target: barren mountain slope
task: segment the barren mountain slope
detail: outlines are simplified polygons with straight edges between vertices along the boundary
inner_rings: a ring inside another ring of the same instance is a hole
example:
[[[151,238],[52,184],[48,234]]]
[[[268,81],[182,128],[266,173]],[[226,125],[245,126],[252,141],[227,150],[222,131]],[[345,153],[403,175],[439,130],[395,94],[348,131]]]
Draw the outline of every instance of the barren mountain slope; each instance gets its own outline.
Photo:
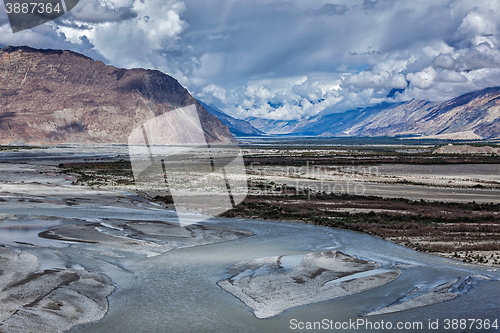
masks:
[[[410,136],[451,139],[485,139],[500,138],[500,87],[493,87],[466,94],[444,102],[432,102],[424,100],[413,100],[396,103],[382,103],[362,109],[355,109],[340,113],[334,113],[314,116],[297,120],[271,120],[256,118],[249,119],[250,123],[258,129],[268,134],[286,134],[316,136]]]
[[[109,66],[74,52],[58,50],[39,50],[26,47],[13,47],[9,46],[0,50],[0,144],[24,143],[35,144],[80,143],[127,143],[127,139],[132,130],[146,121],[171,110],[195,104],[208,142],[230,142],[235,141],[227,127],[203,108],[194,97],[173,78],[156,70],[133,69],[129,70]],[[172,129],[178,131],[183,129]]]

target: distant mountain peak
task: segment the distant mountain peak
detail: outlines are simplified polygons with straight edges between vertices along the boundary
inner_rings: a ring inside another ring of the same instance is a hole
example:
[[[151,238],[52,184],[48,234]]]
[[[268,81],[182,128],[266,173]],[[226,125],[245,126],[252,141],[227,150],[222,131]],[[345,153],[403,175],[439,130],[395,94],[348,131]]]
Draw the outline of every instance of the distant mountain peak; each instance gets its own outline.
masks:
[[[319,115],[299,120],[287,121],[252,118],[248,121],[255,127],[266,133],[271,134],[305,135],[310,136],[385,136],[438,138],[453,139],[487,139],[500,138],[500,87],[492,87],[469,93],[441,103],[414,99],[404,102],[391,103],[385,102],[364,108],[351,109],[345,112]]]
[[[264,135],[263,132],[255,128],[247,121],[235,118],[225,113],[216,107],[212,105],[208,105],[200,101],[199,101],[202,106],[211,114],[215,116],[224,124],[228,127],[231,133],[235,136],[257,136]]]

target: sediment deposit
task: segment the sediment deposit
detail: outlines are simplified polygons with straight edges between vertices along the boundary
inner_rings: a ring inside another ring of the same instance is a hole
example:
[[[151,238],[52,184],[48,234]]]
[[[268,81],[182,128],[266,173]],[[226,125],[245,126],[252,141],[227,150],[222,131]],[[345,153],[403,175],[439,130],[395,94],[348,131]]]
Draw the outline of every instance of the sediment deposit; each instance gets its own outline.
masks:
[[[398,278],[401,273],[401,270],[377,270],[381,265],[375,262],[362,260],[338,251],[329,251],[306,254],[297,265],[287,265],[282,263],[287,261],[287,257],[270,257],[252,260],[234,265],[227,270],[231,277],[217,283],[220,287],[237,297],[253,310],[256,318],[267,318],[275,316],[290,308],[298,306],[329,300],[357,293],[382,286]]]

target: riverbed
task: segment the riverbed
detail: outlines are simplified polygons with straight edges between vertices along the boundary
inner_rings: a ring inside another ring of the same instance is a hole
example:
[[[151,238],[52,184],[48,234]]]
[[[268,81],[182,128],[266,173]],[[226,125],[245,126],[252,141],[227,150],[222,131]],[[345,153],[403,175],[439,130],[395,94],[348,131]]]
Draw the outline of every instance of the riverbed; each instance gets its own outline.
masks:
[[[242,219],[214,218],[202,223],[202,228],[220,228],[245,232],[245,236],[210,244],[151,251],[136,251],[96,244],[38,237],[40,232],[74,223],[89,224],[96,230],[119,231],[121,223],[154,222],[176,222],[175,212],[138,198],[131,193],[121,190],[91,188],[72,185],[72,178],[58,173],[56,167],[61,160],[104,159],[119,160],[125,155],[122,147],[109,152],[106,148],[77,152],[69,148],[59,152],[54,147],[47,151],[37,150],[19,153],[5,153],[0,176],[0,213],[3,226],[2,243],[11,248],[26,251],[38,257],[39,270],[64,269],[83,266],[87,271],[106,275],[115,286],[115,291],[108,296],[109,307],[103,319],[85,326],[72,328],[73,332],[292,332],[291,322],[317,322],[325,319],[337,322],[345,322],[361,319],[373,321],[420,322],[427,329],[429,320],[440,322],[442,329],[446,319],[465,319],[500,320],[500,273],[493,267],[475,266],[422,253],[358,232],[297,223]],[[294,307],[267,319],[258,319],[250,307],[216,284],[228,278],[227,269],[237,263],[273,256],[303,256],[311,252],[338,251],[360,259],[380,263],[380,269],[402,271],[398,278],[380,287],[336,299]],[[492,280],[482,282],[456,298],[440,303],[398,312],[368,317],[364,316],[399,301],[406,295],[422,295],[445,283],[459,279],[463,281],[475,274],[487,276]],[[467,193],[469,200],[476,198]],[[360,328],[354,332],[367,331]],[[491,328],[488,332],[500,331]]]
[[[468,265],[420,253],[368,235],[349,231],[292,223],[281,223],[253,220],[216,219],[210,223],[220,226],[250,230],[257,235],[230,242],[173,251],[144,261],[127,261],[123,263],[129,272],[116,271],[110,274],[119,287],[110,297],[110,310],[104,321],[74,332],[162,332],[290,332],[290,320],[307,321],[320,321],[325,318],[337,321],[356,320],[366,313],[387,306],[417,287],[429,290],[443,283],[459,277],[463,278],[475,273],[485,274],[496,279],[500,278],[500,274],[489,268]],[[398,264],[403,273],[398,279],[382,287],[339,299],[292,308],[280,315],[267,319],[257,319],[245,304],[217,286],[216,282],[224,278],[223,273],[228,266],[251,259],[279,255],[294,255],[333,249],[340,250],[351,255],[380,262],[387,268]],[[396,313],[371,317],[371,321],[418,321],[427,323],[429,319],[466,318],[497,319],[500,312],[500,281],[484,282],[467,294],[447,302]]]

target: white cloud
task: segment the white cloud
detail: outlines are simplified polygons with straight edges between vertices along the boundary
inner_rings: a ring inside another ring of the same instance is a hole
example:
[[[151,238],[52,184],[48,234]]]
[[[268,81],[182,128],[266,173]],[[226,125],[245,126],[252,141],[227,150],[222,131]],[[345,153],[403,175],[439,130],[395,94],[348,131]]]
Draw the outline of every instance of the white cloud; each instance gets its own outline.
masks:
[[[55,21],[24,32],[12,34],[5,13],[0,13],[0,44],[25,45],[36,47],[70,49],[120,67],[155,68],[173,75],[197,97],[208,103],[213,103],[230,114],[242,117],[257,115],[273,118],[299,118],[323,112],[339,112],[384,101],[397,101],[413,98],[441,100],[486,87],[500,85],[500,2],[488,0],[442,0],[424,1],[402,0],[357,1],[341,0],[334,2],[323,0],[288,2],[277,0],[246,1],[242,0],[86,0],[79,3],[70,13]],[[405,89],[395,96],[391,89]]]
[[[433,66],[437,68],[449,69],[450,70],[455,68],[455,60],[451,55],[447,54],[440,54],[434,58],[433,62]]]
[[[484,68],[492,68],[500,66],[500,49],[492,47],[488,43],[484,42],[467,50],[459,56],[458,60],[460,63],[460,69],[465,70],[472,70]]]
[[[132,2],[121,4],[112,1],[90,0],[82,1],[69,13],[80,22],[86,22],[88,23],[93,22],[98,23],[118,21],[135,17],[137,14],[131,9]]]
[[[168,1],[162,0],[135,0],[131,6],[131,10],[138,16],[133,19],[116,22],[109,22],[97,24],[93,26],[91,43],[112,63],[121,67],[139,67],[156,68],[168,70],[168,59],[161,59],[158,53],[176,42],[182,32],[188,25],[180,16],[185,9],[184,3],[173,0]]]
[[[220,102],[225,103],[226,101],[226,90],[222,87],[214,84],[210,84],[204,87],[203,86],[201,93],[198,94],[197,97],[208,103],[215,104],[219,104]]]
[[[497,30],[495,19],[495,13],[491,10],[484,8],[477,7],[469,11],[462,21],[461,25],[460,25],[455,34],[455,38],[456,36],[468,38],[471,42],[478,36],[491,36],[496,34]]]
[[[457,72],[449,70],[443,70],[437,74],[435,78],[435,81],[440,82],[447,82],[462,83],[467,82],[467,78],[463,75]]]
[[[70,49],[103,60],[116,66],[129,68],[136,67],[156,68],[166,71],[170,69],[165,58],[161,59],[161,52],[176,44],[180,35],[189,25],[180,17],[186,8],[183,2],[174,0],[91,0],[81,2],[71,11],[59,19],[33,29],[14,34],[8,30],[6,25],[2,26],[7,32],[0,36],[0,44],[25,45],[37,47]],[[83,39],[88,43],[82,43]],[[50,30],[45,29],[52,26]]]
[[[433,67],[428,67],[423,70],[419,72],[414,73],[410,73],[406,75],[406,80],[410,81],[410,85],[416,87],[420,89],[429,89],[434,83],[434,79],[436,78],[437,74]]]
[[[385,71],[378,71],[375,73],[371,72],[362,72],[356,75],[349,76],[345,82],[357,88],[384,88],[388,89],[393,88],[403,89],[407,87],[407,83],[404,75],[397,73],[392,73]]]

